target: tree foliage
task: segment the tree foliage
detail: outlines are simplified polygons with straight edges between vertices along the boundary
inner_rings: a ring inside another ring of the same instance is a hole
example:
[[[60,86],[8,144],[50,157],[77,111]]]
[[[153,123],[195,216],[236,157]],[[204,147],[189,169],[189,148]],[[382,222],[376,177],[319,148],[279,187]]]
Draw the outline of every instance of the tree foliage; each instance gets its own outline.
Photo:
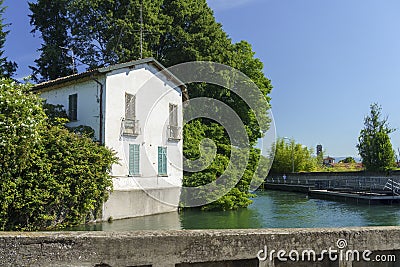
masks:
[[[27,92],[30,86],[18,84],[10,80],[1,79],[0,84],[0,206],[0,230],[31,230],[52,228],[62,226],[78,224],[94,218],[101,209],[103,201],[107,200],[108,192],[112,185],[109,173],[112,164],[116,162],[114,155],[110,150],[95,143],[89,139],[72,133],[62,126],[51,124],[42,107],[42,102],[38,97]]]
[[[370,106],[370,114],[364,118],[364,127],[360,132],[358,140],[357,148],[362,159],[362,162],[367,171],[384,171],[393,168],[395,165],[395,154],[390,139],[389,134],[395,130],[390,128],[387,122],[387,118],[381,118],[382,114],[381,113],[382,108],[376,102]]]
[[[212,11],[208,6],[206,0],[158,0],[154,1],[143,1],[143,18],[144,24],[143,57],[154,57],[167,67],[190,61],[212,61],[228,65],[241,71],[253,80],[260,89],[265,99],[269,101],[268,95],[272,88],[270,81],[264,75],[262,62],[255,57],[251,45],[245,41],[234,43],[222,29],[222,25],[216,22]],[[51,40],[68,40],[68,46],[72,48],[79,60],[87,65],[89,69],[134,60],[140,58],[140,0],[62,0],[62,6],[51,4],[49,0],[38,0],[36,4],[31,4],[32,16],[32,23],[47,39],[43,38],[45,48],[51,44]],[[255,113],[266,114],[267,106],[259,106],[262,112],[252,110],[240,97],[228,89],[206,84],[189,84],[188,89],[191,98],[202,97],[217,99],[230,106],[240,117],[244,123],[249,137],[250,160],[243,178],[232,191],[217,203],[211,204],[210,208],[232,209],[249,205],[249,180],[256,168],[261,151],[253,149],[257,141],[268,128],[268,119],[263,120],[263,125],[258,124]],[[216,156],[208,168],[195,174],[184,172],[184,186],[194,186],[217,179],[227,167],[233,146],[223,126],[211,120],[201,118],[186,124],[184,131],[184,157],[193,160],[199,155],[198,143],[205,138],[210,138],[217,144]],[[58,60],[59,51],[55,59],[51,62],[51,56],[41,55],[37,62],[39,72],[43,69],[42,78],[46,80],[56,77],[47,75],[46,68],[65,68],[65,62]],[[51,9],[52,14],[58,14],[61,22],[60,30],[55,30],[49,19],[43,19]],[[43,61],[48,63],[44,69],[38,64]],[[44,5],[52,8],[49,9],[39,8]],[[56,75],[63,76],[63,71]]]
[[[7,35],[10,32],[3,29],[7,27],[11,24],[4,24],[4,20],[3,15],[5,11],[6,7],[3,6],[4,2],[4,0],[0,0],[0,78],[8,78],[12,77],[15,72],[17,68],[17,64],[16,63],[9,60],[8,59],[4,54],[4,47],[6,40]]]
[[[70,29],[70,21],[67,16],[69,0],[40,0],[40,1],[29,3],[29,7],[32,12],[30,16],[30,23],[34,26],[32,33],[40,32],[43,43],[40,49],[40,58],[35,60],[36,66],[29,66],[33,71],[32,78],[37,82],[51,80],[72,74],[74,71],[71,58],[68,54],[68,49],[74,49],[71,47],[71,38],[68,32]]]
[[[294,165],[294,172],[307,172],[315,170],[319,167],[317,158],[312,156],[313,152],[312,149],[305,147],[301,144],[297,143],[292,139],[288,144],[284,138],[278,138],[274,144],[275,154],[272,165],[271,169],[271,173],[278,174],[287,173],[291,173]]]
[[[352,157],[347,157],[344,159],[339,161],[339,163],[356,163],[355,159]]]

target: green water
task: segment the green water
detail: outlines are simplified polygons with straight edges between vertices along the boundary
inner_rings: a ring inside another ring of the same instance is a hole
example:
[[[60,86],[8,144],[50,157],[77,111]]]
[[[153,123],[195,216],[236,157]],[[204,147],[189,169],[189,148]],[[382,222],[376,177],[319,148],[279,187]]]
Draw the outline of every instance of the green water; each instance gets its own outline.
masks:
[[[235,211],[217,212],[204,212],[197,210],[186,210],[180,213],[172,213],[122,220],[117,220],[111,223],[105,223],[74,228],[70,230],[126,231],[141,230],[150,230],[163,229],[167,230],[178,229],[229,229],[260,228],[297,228],[336,227],[359,226],[396,226],[400,225],[400,206],[380,205],[365,205],[308,198],[306,194],[276,191],[259,191],[256,198],[253,199],[253,203],[248,208]]]

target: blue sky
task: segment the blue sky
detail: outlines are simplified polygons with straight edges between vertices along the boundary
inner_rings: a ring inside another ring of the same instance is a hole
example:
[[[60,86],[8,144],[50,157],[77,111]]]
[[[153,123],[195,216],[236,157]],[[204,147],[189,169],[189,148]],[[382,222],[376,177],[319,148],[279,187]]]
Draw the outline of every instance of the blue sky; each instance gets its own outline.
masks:
[[[396,150],[400,145],[400,119],[399,113],[400,89],[400,15],[400,0],[350,0],[207,0],[214,11],[217,20],[234,41],[246,40],[252,44],[257,57],[263,61],[266,76],[271,79],[274,87],[272,98],[273,110],[278,136],[290,137],[303,144],[314,148],[320,142],[330,156],[357,156],[356,144],[359,132],[363,125],[363,118],[368,113],[370,103],[377,102],[382,105],[384,114],[389,116],[389,124],[399,130],[391,135],[393,145]],[[11,59],[18,62],[20,67],[15,78],[20,78],[30,74],[28,67],[38,55],[36,51],[40,46],[41,40],[33,37],[29,23],[27,2],[21,0],[5,0],[6,9],[5,22],[12,23],[6,46],[6,55]]]

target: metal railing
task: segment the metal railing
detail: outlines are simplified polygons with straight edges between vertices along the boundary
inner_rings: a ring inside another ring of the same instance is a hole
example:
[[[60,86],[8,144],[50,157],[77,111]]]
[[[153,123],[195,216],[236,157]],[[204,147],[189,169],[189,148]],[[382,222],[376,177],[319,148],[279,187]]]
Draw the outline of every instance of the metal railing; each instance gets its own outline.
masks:
[[[397,182],[392,180],[393,179],[388,179],[387,182],[384,187],[384,190],[388,190],[392,191],[395,195],[399,196],[400,194],[400,184],[397,180]]]
[[[282,177],[268,177],[265,181],[265,183],[295,185],[308,186],[317,189],[352,191],[376,192],[381,191],[388,192],[392,192],[393,194],[400,195],[400,178],[396,177],[395,178],[381,177],[363,177],[341,178],[322,179],[318,178],[292,178],[288,177],[285,179]]]
[[[181,127],[177,126],[169,125],[168,128],[167,133],[169,141],[170,140],[181,140],[182,138],[182,134]]]
[[[123,135],[130,136],[136,136],[140,134],[139,120],[123,120],[122,123],[122,131]]]

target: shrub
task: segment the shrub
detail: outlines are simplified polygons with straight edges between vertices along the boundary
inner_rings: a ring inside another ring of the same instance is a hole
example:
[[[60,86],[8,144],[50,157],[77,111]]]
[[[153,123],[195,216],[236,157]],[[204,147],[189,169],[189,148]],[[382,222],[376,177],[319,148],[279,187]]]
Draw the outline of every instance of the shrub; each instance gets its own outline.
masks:
[[[30,86],[18,84],[12,81],[2,79],[0,83],[0,209],[0,230],[28,230],[47,229],[72,225],[82,223],[97,216],[112,186],[109,170],[116,159],[112,151],[93,142],[89,138],[80,136],[70,132],[63,126],[50,123],[42,107],[42,102],[38,97],[27,92]]]

